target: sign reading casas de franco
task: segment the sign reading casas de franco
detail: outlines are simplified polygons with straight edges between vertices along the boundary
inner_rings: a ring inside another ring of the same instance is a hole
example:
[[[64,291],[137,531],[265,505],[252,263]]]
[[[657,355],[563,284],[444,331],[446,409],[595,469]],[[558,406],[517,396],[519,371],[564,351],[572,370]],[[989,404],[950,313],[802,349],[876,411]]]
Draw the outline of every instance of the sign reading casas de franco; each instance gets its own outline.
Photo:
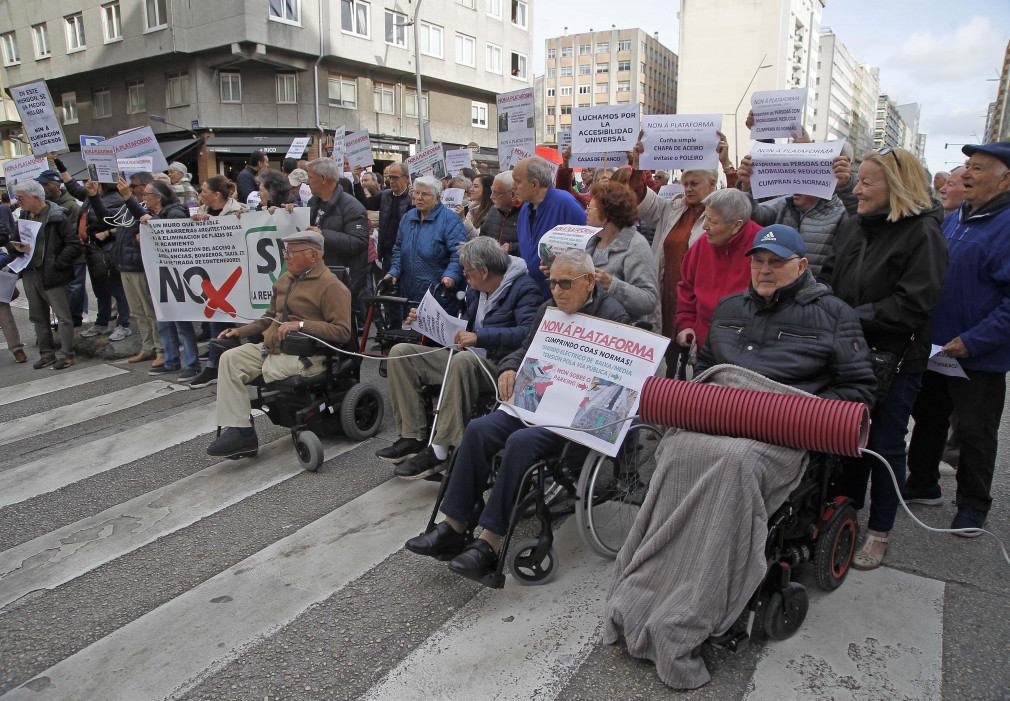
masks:
[[[273,283],[285,271],[282,238],[308,227],[309,208],[295,208],[292,213],[280,208],[272,215],[266,212],[248,212],[241,217],[223,216],[200,222],[187,219],[153,220],[141,228],[141,249],[146,274],[158,319],[166,321],[217,321],[246,322],[259,317],[270,305]]]
[[[639,105],[632,106],[611,105],[576,107],[573,111],[572,136],[571,149],[573,153],[584,153],[622,151],[626,152],[632,150],[637,142],[640,128]]]
[[[69,151],[61,125],[54,108],[51,96],[44,80],[10,88],[10,94],[14,101],[24,127],[24,131],[35,155],[54,154]]]

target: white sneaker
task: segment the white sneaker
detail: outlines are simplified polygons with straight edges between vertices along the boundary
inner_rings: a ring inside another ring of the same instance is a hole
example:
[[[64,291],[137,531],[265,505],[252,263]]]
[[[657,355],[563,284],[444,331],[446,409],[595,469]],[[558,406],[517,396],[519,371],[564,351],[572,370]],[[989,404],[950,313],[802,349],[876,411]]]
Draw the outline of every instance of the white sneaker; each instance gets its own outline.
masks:
[[[96,324],[84,331],[81,335],[83,337],[92,337],[114,333],[106,326],[99,326]]]
[[[947,462],[941,461],[939,464],[939,474],[942,476],[951,476],[957,474],[957,467],[953,466]]]
[[[123,327],[117,325],[110,335],[109,340],[113,342],[122,340],[132,335],[133,333],[129,327]]]

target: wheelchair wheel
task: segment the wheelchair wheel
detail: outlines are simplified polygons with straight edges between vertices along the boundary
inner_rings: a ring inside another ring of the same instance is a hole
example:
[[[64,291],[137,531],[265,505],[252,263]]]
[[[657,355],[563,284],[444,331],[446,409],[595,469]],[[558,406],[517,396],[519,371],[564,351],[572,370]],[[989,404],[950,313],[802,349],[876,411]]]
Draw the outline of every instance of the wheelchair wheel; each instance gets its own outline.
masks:
[[[809,600],[805,588],[797,582],[792,582],[787,585],[791,593],[788,605],[782,591],[774,591],[766,604],[763,618],[764,630],[769,637],[776,640],[785,640],[792,636],[799,628],[805,619],[809,605]]]
[[[538,561],[534,555],[538,544],[538,539],[529,539],[518,544],[511,561],[510,569],[513,576],[521,585],[538,585],[545,584],[552,580],[558,571],[558,557],[555,548],[551,545],[544,559]]]
[[[839,587],[847,575],[856,546],[858,530],[856,511],[851,504],[847,504],[834,513],[817,539],[812,559],[815,581],[820,588],[826,591],[831,591]]]
[[[594,552],[602,557],[614,559],[625,541],[643,502],[655,465],[654,455],[662,435],[650,426],[634,426],[628,432],[618,456],[612,457],[593,452],[587,458],[580,475],[577,492],[576,519],[582,541]]]
[[[377,388],[370,384],[359,383],[352,386],[344,396],[340,409],[340,417],[341,429],[347,438],[357,441],[363,441],[375,435],[381,426],[384,410],[382,397]]]
[[[318,436],[312,431],[308,430],[304,430],[297,433],[293,438],[298,458],[304,469],[308,471],[317,471],[322,464],[324,460],[323,446]]]

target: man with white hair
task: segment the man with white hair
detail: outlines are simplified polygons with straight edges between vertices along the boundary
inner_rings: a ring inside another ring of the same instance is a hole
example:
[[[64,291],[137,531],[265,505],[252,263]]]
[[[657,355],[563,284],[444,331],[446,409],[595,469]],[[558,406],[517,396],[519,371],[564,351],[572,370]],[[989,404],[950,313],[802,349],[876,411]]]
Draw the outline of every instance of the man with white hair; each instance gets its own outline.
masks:
[[[493,206],[489,211],[481,228],[481,236],[488,236],[494,238],[508,254],[516,257],[520,256],[518,241],[517,223],[521,204],[517,207],[513,195],[513,176],[512,171],[502,171],[495,176],[491,189],[491,199]]]

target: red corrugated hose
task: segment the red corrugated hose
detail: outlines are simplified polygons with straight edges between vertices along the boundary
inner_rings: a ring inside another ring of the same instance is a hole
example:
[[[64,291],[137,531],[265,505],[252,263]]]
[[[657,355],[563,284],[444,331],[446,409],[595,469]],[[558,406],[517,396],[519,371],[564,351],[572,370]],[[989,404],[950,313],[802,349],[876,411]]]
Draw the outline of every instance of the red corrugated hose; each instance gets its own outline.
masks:
[[[640,418],[648,423],[717,435],[748,438],[772,444],[859,458],[861,449],[866,447],[869,431],[869,408],[862,403],[799,396],[727,387],[654,377],[645,381],[638,412]]]

